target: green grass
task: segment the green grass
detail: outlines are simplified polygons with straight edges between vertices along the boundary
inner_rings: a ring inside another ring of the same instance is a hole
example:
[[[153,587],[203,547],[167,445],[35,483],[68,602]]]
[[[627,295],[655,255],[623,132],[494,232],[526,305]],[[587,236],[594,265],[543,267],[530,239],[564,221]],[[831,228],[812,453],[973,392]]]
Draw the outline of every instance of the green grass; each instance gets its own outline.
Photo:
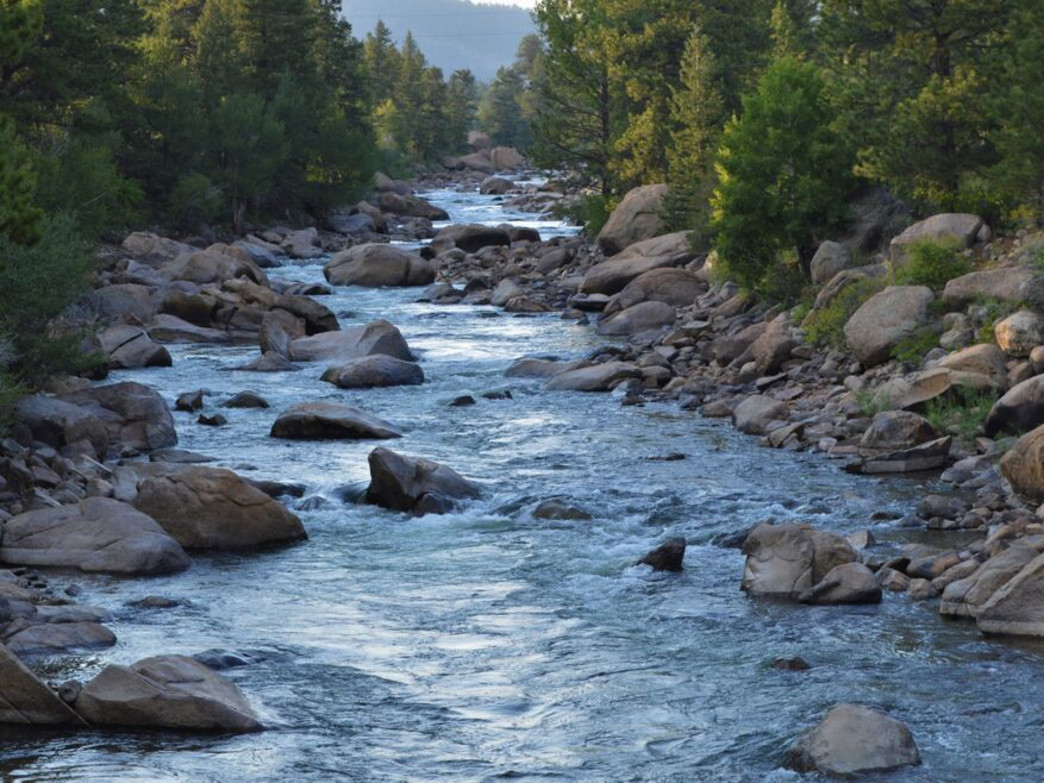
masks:
[[[894,405],[890,397],[878,393],[870,389],[863,389],[856,392],[854,396],[861,416],[872,419],[877,414],[881,412],[894,409]]]
[[[921,328],[898,343],[892,352],[892,357],[908,366],[919,366],[925,355],[933,349],[939,347],[939,336],[931,326]]]

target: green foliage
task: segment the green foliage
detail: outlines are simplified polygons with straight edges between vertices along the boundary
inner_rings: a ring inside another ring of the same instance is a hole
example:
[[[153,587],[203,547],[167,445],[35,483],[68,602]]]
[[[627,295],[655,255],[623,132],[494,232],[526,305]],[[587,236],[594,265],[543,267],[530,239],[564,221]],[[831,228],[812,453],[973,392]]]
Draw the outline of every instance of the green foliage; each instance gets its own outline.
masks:
[[[744,113],[727,124],[718,156],[719,183],[712,200],[716,247],[731,276],[753,291],[765,291],[779,272],[780,259],[791,250],[796,250],[801,272],[805,278],[819,236],[840,225],[846,216],[845,200],[850,190],[850,156],[830,126],[831,113],[823,95],[823,81],[815,66],[790,57],[776,61],[760,79],[757,92],[744,100]]]
[[[922,327],[910,335],[902,339],[892,351],[892,357],[905,365],[913,367],[919,366],[928,352],[939,346],[939,335],[930,327]]]
[[[891,399],[887,396],[873,390],[864,388],[856,392],[854,396],[856,404],[862,417],[871,419],[879,413],[889,410],[893,410],[895,406]]]
[[[956,395],[949,395],[937,398],[928,402],[925,407],[924,416],[941,432],[951,434],[967,443],[971,443],[980,432],[983,424],[996,400],[995,395],[987,391],[961,387]]]
[[[202,223],[207,223],[220,218],[223,203],[220,191],[206,176],[198,172],[192,172],[181,177],[171,192],[166,219],[173,225],[184,230],[191,230]]]
[[[49,326],[86,288],[91,265],[88,245],[83,239],[73,218],[67,214],[44,219],[41,240],[30,247],[0,237],[0,288],[5,294],[5,306],[0,311],[0,342],[10,347],[13,357],[5,364],[16,383],[32,387],[59,372],[76,372],[89,366],[95,361],[80,350],[82,335],[57,336]]]
[[[36,186],[36,176],[30,165],[28,150],[15,137],[13,122],[0,114],[0,236],[6,236],[17,242],[31,244],[40,238],[43,213],[35,204]]]
[[[827,306],[813,310],[805,319],[802,325],[807,340],[814,345],[831,347],[840,350],[847,350],[847,342],[843,330],[846,323],[861,305],[885,287],[886,281],[882,278],[868,278],[851,283],[838,293]]]
[[[596,236],[608,221],[612,211],[604,196],[598,193],[589,193],[560,203],[552,212],[561,219],[568,219],[572,224],[584,226],[588,236]]]
[[[993,343],[995,338],[994,328],[997,323],[1020,309],[1020,303],[993,299],[980,298],[967,310],[977,326],[976,343]]]
[[[961,253],[959,244],[951,242],[941,242],[927,238],[912,243],[907,250],[908,258],[895,272],[895,284],[900,285],[915,285],[926,286],[935,291],[941,290],[950,280],[968,273],[972,270],[971,262]]]

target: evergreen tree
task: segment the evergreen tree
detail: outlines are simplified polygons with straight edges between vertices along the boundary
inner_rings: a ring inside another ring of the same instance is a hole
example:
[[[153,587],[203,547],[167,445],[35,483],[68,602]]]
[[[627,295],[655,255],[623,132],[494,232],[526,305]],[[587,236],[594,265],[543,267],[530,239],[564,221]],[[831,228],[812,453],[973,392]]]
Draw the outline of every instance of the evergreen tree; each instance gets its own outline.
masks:
[[[399,82],[400,54],[392,38],[391,32],[382,20],[378,22],[374,31],[367,34],[364,44],[364,59],[370,83],[374,104],[377,105],[391,98],[395,89]]]
[[[830,125],[831,110],[825,98],[823,80],[815,66],[787,56],[772,64],[759,81],[757,92],[743,100],[743,114],[726,125],[718,155],[718,185],[713,197],[716,246],[728,270],[741,284],[756,290],[774,287],[782,275],[781,262],[789,251],[796,251],[796,270],[807,280],[812,253],[826,231],[838,227],[845,217],[845,202],[850,190],[850,157]]]
[[[699,27],[695,27],[689,36],[681,63],[680,85],[674,92],[671,105],[671,124],[675,128],[668,153],[670,190],[667,204],[668,222],[677,229],[704,227],[707,217],[707,204],[713,181],[713,162],[724,123],[724,107],[715,78],[716,68],[709,40]]]
[[[994,112],[1000,119],[1000,129],[996,137],[1001,159],[995,172],[1004,188],[1015,198],[1027,202],[1037,224],[1044,224],[1044,18],[1037,3],[1032,0],[1018,0],[1009,25],[1011,45],[1002,67],[1001,78],[995,82],[1002,87],[998,92]]]
[[[859,149],[859,173],[871,179],[896,186],[902,195],[918,200],[929,208],[960,208],[961,189],[995,159],[989,136],[994,123],[986,108],[988,64],[998,46],[1002,46],[1009,4],[1000,0],[828,0],[824,3],[821,36],[824,61],[835,74],[834,100],[847,124],[846,134]]]
[[[473,129],[477,114],[478,89],[474,75],[466,69],[456,71],[451,75],[448,86],[445,115],[447,142],[447,151],[454,153],[465,149],[469,132]]]

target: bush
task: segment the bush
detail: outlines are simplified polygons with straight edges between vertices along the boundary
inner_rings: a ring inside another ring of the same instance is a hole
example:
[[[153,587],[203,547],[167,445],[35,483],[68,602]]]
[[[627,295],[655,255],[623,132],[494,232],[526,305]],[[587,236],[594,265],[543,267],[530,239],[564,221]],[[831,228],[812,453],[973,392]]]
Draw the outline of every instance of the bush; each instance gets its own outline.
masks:
[[[995,401],[995,396],[989,392],[972,390],[962,387],[956,396],[931,400],[926,404],[924,415],[939,431],[953,435],[965,442],[973,441],[989,413]]]
[[[848,349],[847,342],[843,330],[846,323],[861,305],[885,287],[886,281],[882,278],[867,278],[853,283],[842,290],[828,306],[812,311],[807,317],[803,324],[806,339],[811,343],[818,346],[827,346],[842,350]]]
[[[933,349],[939,347],[939,335],[930,327],[924,327],[900,341],[892,351],[892,357],[906,365],[916,366],[920,364],[926,354]]]
[[[959,252],[959,246],[952,242],[940,242],[930,239],[922,239],[911,244],[908,249],[909,258],[905,264],[894,272],[895,282],[899,285],[924,285],[936,291],[942,289],[950,280],[971,272],[971,262]]]
[[[596,236],[609,220],[612,210],[605,197],[597,193],[591,193],[566,201],[554,209],[553,213],[561,219],[567,219],[577,225],[582,225],[590,236]]]
[[[44,218],[41,241],[31,247],[17,244],[0,235],[0,291],[4,291],[5,303],[0,312],[0,340],[5,338],[14,355],[5,364],[16,385],[22,384],[32,387],[57,374],[87,370],[96,364],[96,357],[85,355],[80,349],[83,337],[82,332],[59,334],[50,325],[87,287],[91,265],[89,246],[80,235],[75,221],[67,214]]]

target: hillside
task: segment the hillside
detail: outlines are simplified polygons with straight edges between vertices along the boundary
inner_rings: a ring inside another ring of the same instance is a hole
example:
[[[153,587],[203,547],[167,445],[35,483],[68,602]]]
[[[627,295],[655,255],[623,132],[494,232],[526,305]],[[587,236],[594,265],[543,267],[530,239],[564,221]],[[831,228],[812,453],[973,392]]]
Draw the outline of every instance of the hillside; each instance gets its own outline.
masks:
[[[343,11],[353,26],[355,35],[362,39],[382,19],[393,32],[397,42],[401,42],[407,31],[411,31],[430,62],[442,68],[447,75],[456,69],[469,68],[480,81],[491,81],[498,67],[511,63],[520,38],[535,30],[528,11],[514,6],[474,4],[465,0],[343,0]]]

